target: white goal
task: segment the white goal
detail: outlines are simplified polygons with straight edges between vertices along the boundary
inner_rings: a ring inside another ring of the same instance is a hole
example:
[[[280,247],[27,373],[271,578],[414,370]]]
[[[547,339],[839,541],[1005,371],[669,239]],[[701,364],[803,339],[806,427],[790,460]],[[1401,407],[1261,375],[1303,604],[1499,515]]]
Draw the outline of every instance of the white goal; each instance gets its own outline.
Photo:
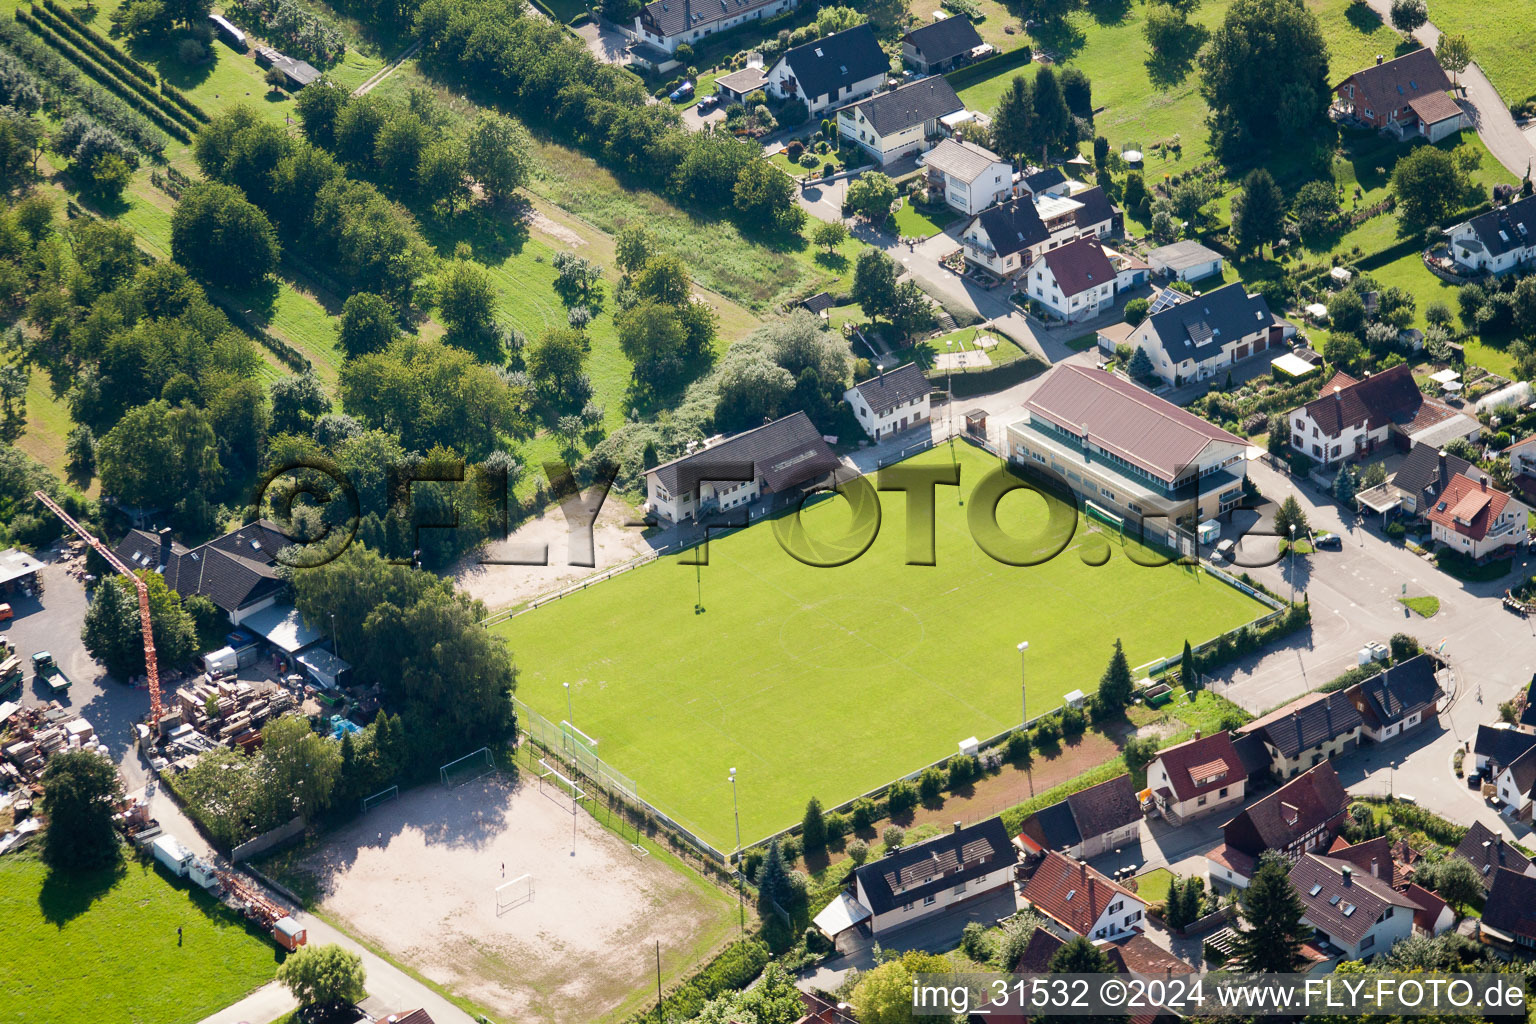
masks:
[[[524,874],[514,879],[498,885],[495,890],[497,916],[520,905],[532,902],[534,898],[534,875]]]
[[[362,809],[364,813],[382,804],[398,798],[398,785],[394,785],[362,799]]]
[[[443,785],[450,789],[462,784],[481,778],[495,771],[495,764],[489,747],[483,747],[458,759],[440,766],[440,778]]]

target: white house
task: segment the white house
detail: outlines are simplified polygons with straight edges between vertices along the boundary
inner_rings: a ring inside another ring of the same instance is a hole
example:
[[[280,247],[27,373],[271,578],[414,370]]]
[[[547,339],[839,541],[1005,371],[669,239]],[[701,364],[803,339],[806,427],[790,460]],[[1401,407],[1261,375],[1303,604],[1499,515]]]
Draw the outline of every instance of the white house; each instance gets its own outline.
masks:
[[[1405,894],[1396,891],[1384,880],[1361,871],[1347,862],[1313,853],[1304,853],[1290,870],[1290,881],[1304,908],[1302,922],[1310,926],[1328,943],[1342,951],[1344,959],[1354,960],[1372,957],[1390,950],[1395,944],[1413,933],[1415,912],[1421,907]]]
[[[1477,733],[1472,750],[1474,770],[1478,773],[1486,771],[1496,774],[1536,746],[1536,734],[1506,723],[1479,724]]]
[[[717,512],[724,512],[750,505],[764,495],[782,492],[821,479],[841,464],[807,416],[799,411],[763,426],[723,438],[710,439],[703,447],[646,471],[647,510],[661,520],[671,524]]]
[[[945,138],[926,154],[923,160],[928,187],[939,192],[947,204],[962,213],[974,215],[1009,198],[1011,194],[1013,166],[987,149],[966,141]]]
[[[1094,317],[1103,309],[1113,306],[1116,289],[1117,274],[1096,237],[1086,236],[1045,252],[1031,266],[1027,275],[1026,294],[1066,322],[1075,322]]]
[[[1042,192],[1029,195],[983,210],[969,221],[961,234],[964,259],[1000,277],[1009,277],[1028,267],[1045,251],[1086,235],[1105,238],[1118,229],[1118,214],[1102,189],[1094,186],[1068,196]]]
[[[890,67],[889,60],[868,24],[862,24],[788,50],[772,66],[766,74],[767,89],[782,100],[799,99],[806,103],[811,115],[816,118],[826,111],[872,94],[885,83]]]
[[[1488,476],[1480,470],[1474,469],[1453,477],[1424,513],[1431,525],[1433,539],[1474,559],[1480,559],[1514,546],[1525,538],[1530,509],[1510,495],[1491,486]]]
[[[1426,726],[1436,719],[1438,701],[1444,695],[1436,679],[1438,663],[1430,654],[1420,654],[1395,665],[1370,678],[1346,688],[1345,693],[1360,713],[1362,720],[1362,735],[1373,742],[1382,743]]]
[[[1536,260],[1536,194],[1480,215],[1450,229],[1450,245],[1454,262],[1470,271],[1503,274]]]
[[[671,54],[683,43],[693,44],[706,37],[749,21],[773,17],[797,6],[799,0],[654,0],[643,7],[634,22],[634,35],[643,42]]]
[[[1200,280],[1221,273],[1224,263],[1223,255],[1193,240],[1182,240],[1150,250],[1147,259],[1153,273],[1163,277],[1190,282]]]
[[[956,828],[935,838],[898,849],[895,853],[855,869],[853,899],[869,913],[867,926],[876,936],[920,921],[961,904],[1009,888],[1017,858],[1001,819],[994,817],[971,827]]]
[[[1189,381],[1211,379],[1242,360],[1285,344],[1285,340],[1296,332],[1294,326],[1272,314],[1262,295],[1248,293],[1242,283],[1235,283],[1166,307],[1142,321],[1131,334],[1129,345],[1145,350],[1159,378],[1176,385]]]
[[[932,386],[920,367],[913,363],[908,363],[855,385],[844,393],[843,400],[849,404],[864,431],[875,441],[929,421]]]
[[[968,17],[961,15],[952,15],[913,30],[902,37],[902,59],[921,73],[926,74],[947,71],[959,61],[966,61],[985,45]]]
[[[1501,770],[1495,779],[1499,800],[1506,814],[1524,821],[1531,821],[1533,804],[1533,792],[1536,788],[1536,754],[1527,751]]]
[[[843,139],[863,149],[881,166],[930,148],[943,134],[942,118],[966,109],[947,80],[940,76],[934,76],[842,107],[837,114],[838,132]]]
[[[1443,403],[1424,396],[1413,379],[1411,366],[1401,364],[1357,380],[1341,371],[1325,384],[1319,397],[1288,414],[1292,449],[1325,466],[1368,455],[1390,439],[1398,438],[1440,446],[1455,436],[1476,437],[1480,431],[1479,421]]]
[[[1242,803],[1246,790],[1247,772],[1226,731],[1203,737],[1197,732],[1195,738],[1160,751],[1147,767],[1147,788],[1152,792],[1152,799],[1165,818],[1175,825]]]
[[[1049,929],[1064,938],[1081,936],[1094,940],[1111,940],[1134,933],[1144,919],[1146,903],[1137,895],[1086,864],[1053,850],[1044,853],[1022,890],[1023,898],[1047,919]]]

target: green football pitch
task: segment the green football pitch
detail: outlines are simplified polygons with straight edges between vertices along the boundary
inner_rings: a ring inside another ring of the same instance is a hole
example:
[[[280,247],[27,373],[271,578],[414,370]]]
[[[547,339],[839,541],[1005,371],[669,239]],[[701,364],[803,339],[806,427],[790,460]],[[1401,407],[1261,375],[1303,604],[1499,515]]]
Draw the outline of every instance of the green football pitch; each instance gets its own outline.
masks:
[[[1131,561],[1116,534],[1080,521],[1061,553],[1039,565],[1016,567],[994,560],[973,541],[967,518],[975,486],[998,462],[970,445],[958,444],[962,486],[937,488],[935,566],[907,565],[906,495],[882,492],[879,536],[861,557],[836,569],[808,566],[787,553],[766,521],[710,541],[707,567],[680,563],[691,554],[669,556],[492,626],[507,638],[519,671],[518,696],[553,722],[567,718],[567,682],[574,726],[598,740],[601,757],[636,781],[640,795],[723,851],[735,844],[729,768],[737,768],[742,838],[747,843],[797,823],[811,795],[831,808],[956,751],[959,740],[994,736],[1021,722],[1019,641],[1031,643],[1022,665],[1031,717],[1051,710],[1072,690],[1093,691],[1119,637],[1133,666],[1178,653],[1185,639],[1198,643],[1262,616],[1267,608],[1215,578],[1179,565],[1151,567]],[[998,524],[1012,537],[1041,536],[1054,516],[1036,491],[1012,491],[996,505]],[[801,518],[807,536],[831,540],[847,532],[853,520],[848,502],[834,497],[806,509]],[[940,446],[905,462],[908,467],[949,464],[952,450]]]

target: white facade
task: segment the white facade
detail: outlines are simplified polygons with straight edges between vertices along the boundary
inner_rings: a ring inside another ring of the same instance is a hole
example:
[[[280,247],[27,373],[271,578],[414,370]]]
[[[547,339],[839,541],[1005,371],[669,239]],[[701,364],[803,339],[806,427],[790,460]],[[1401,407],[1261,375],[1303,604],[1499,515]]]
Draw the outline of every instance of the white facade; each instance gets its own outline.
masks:
[[[1028,275],[1026,293],[1064,320],[1075,322],[1097,316],[1102,309],[1113,306],[1117,281],[1112,280],[1090,286],[1078,292],[1067,294],[1063,292],[1047,261],[1038,260],[1033,263]]]
[[[870,924],[875,934],[903,927],[944,911],[973,898],[1009,884],[1014,866],[1014,861],[1003,859],[993,871],[905,903],[887,912],[871,915]],[[869,908],[871,902],[860,879],[855,876],[856,897],[861,904]]]
[[[1431,520],[1432,539],[1473,558],[1481,558],[1524,537],[1529,507],[1510,497],[1495,521],[1490,523],[1486,533],[1480,538],[1474,538],[1449,527],[1438,521]]]
[[[974,215],[1011,197],[1013,170],[1012,165],[980,147],[951,142],[950,146],[961,146],[976,159],[969,161],[955,161],[955,167],[949,166],[949,161],[936,159],[947,147],[942,143],[930,156],[926,168],[926,176],[930,189],[938,189],[947,205],[964,214]]]
[[[1227,338],[1218,350],[1200,359],[1182,358],[1170,352],[1170,347],[1159,336],[1152,317],[1147,317],[1133,332],[1128,343],[1134,348],[1145,349],[1159,378],[1170,384],[1210,379],[1226,371],[1237,362],[1271,347],[1279,347],[1282,339],[1294,334],[1294,327],[1282,326],[1276,333],[1277,337],[1271,342],[1272,319],[1255,320],[1250,331],[1242,335]]]
[[[725,31],[750,21],[774,17],[797,6],[799,0],[778,0],[744,11],[718,4],[712,8],[702,0],[697,4],[698,14],[694,15],[692,5],[686,0],[668,0],[668,5],[677,4],[689,12],[687,28],[668,34],[660,30],[655,19],[645,10],[634,19],[633,33],[636,38],[672,54],[683,43],[693,44],[710,35]]]
[[[236,609],[230,612],[228,617],[233,626],[240,626],[246,618],[258,612],[271,607],[277,602],[278,595],[274,593],[253,603]]]
[[[1356,960],[1385,953],[1398,942],[1410,936],[1413,931],[1413,911],[1405,907],[1388,905],[1381,916],[1358,942],[1351,942],[1339,936],[1329,935],[1329,942],[1345,951],[1347,960]],[[1301,922],[1317,927],[1304,915]]]
[[[927,148],[926,123],[920,123],[886,136],[880,135],[857,106],[841,109],[838,118],[838,130],[841,137],[865,150],[882,166]]]
[[[673,523],[697,517],[701,508],[715,501],[718,511],[726,511],[755,501],[760,495],[760,480],[744,481],[702,481],[699,485],[699,498],[696,502],[691,494],[670,494],[654,473],[646,476],[648,506],[661,517]]]
[[[1206,815],[1242,802],[1245,793],[1246,777],[1241,771],[1231,773],[1229,778],[1222,780],[1225,784],[1210,791],[1184,800],[1178,799],[1163,758],[1159,757],[1149,764],[1147,770],[1147,787],[1155,794],[1164,789],[1176,795],[1164,805],[1165,812],[1170,812],[1181,822]]]
[[[884,411],[872,409],[858,388],[854,387],[844,392],[843,399],[853,410],[862,428],[871,439],[878,440],[929,421],[931,417],[931,402],[928,393]]]

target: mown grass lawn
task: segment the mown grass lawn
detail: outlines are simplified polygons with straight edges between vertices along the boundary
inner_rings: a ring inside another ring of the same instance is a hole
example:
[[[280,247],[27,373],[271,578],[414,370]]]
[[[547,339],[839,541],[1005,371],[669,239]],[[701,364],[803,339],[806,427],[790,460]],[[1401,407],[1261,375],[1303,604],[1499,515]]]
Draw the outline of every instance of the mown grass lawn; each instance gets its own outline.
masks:
[[[637,781],[641,795],[723,849],[735,843],[727,768],[738,767],[742,836],[747,843],[796,822],[812,794],[830,808],[947,754],[964,738],[996,736],[1020,721],[1018,641],[1032,640],[1026,670],[1031,716],[1048,711],[1071,689],[1093,690],[1118,635],[1133,666],[1177,653],[1186,637],[1196,643],[1259,617],[1264,607],[1213,578],[1177,567],[1145,568],[1112,549],[1119,541],[1083,528],[1069,534],[1051,513],[1074,520],[1068,508],[1019,491],[998,504],[1004,530],[1061,552],[1035,566],[1014,568],[993,560],[973,541],[967,517],[982,509],[971,489],[998,464],[979,449],[957,444],[963,491],[938,490],[935,566],[908,566],[906,505],[892,494],[882,497],[880,534],[861,557],[838,568],[812,568],[781,549],[774,524],[764,522],[711,542],[706,565],[696,569],[671,556],[492,627],[507,640],[520,671],[519,696],[554,721],[567,717],[566,682],[577,726],[600,741],[604,757]],[[825,543],[844,534],[851,522],[846,503],[833,499],[805,512],[806,534]],[[951,459],[948,446],[916,456],[909,465],[933,467]],[[601,631],[600,647],[582,639]]]
[[[998,0],[974,0],[983,18],[972,23],[984,43],[990,43],[999,53],[1014,49],[1026,39],[1021,18]],[[932,23],[935,11],[943,11],[949,15],[958,15],[939,0],[908,0],[908,13],[916,19],[913,28]]]
[[[1407,41],[1386,23],[1367,4],[1345,0],[1306,0],[1306,5],[1317,17],[1324,37],[1328,44],[1330,84],[1340,82],[1355,72],[1374,65],[1376,55],[1380,54],[1389,59],[1417,48],[1418,44]],[[1437,23],[1442,10],[1438,5],[1432,15]]]
[[[1530,4],[1524,0],[1452,0],[1432,6],[1429,17],[1442,32],[1467,35],[1473,56],[1507,104],[1518,103],[1536,93],[1536,25]]]
[[[1432,596],[1421,596],[1417,597],[1398,597],[1399,602],[1423,618],[1427,619],[1432,617],[1438,613],[1440,605],[1439,599]]]
[[[958,214],[946,206],[928,207],[916,205],[908,197],[901,204],[893,216],[895,226],[900,236],[904,237],[925,239],[941,232],[958,219]]]
[[[1165,902],[1174,876],[1167,868],[1157,868],[1136,876],[1138,897],[1150,904]]]
[[[61,877],[52,875],[34,852],[0,859],[0,956],[6,967],[0,974],[0,1019],[15,1024],[56,1024],[67,1021],[90,1021],[94,1024],[182,1024],[199,1021],[271,980],[279,960],[279,948],[202,891],[168,881],[156,868],[128,860],[120,870]]]

